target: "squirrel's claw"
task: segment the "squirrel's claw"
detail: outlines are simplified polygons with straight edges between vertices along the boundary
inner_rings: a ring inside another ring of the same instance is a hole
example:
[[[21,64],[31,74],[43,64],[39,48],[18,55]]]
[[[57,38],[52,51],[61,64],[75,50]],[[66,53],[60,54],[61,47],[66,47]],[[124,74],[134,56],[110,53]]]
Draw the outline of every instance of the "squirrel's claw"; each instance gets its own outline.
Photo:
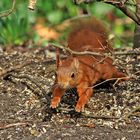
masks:
[[[82,105],[77,104],[75,108],[76,113],[77,112],[80,112],[84,110],[84,106],[86,106],[84,104]]]
[[[52,99],[50,107],[54,109],[57,107],[58,107],[60,100],[60,98],[56,97],[58,98],[54,98]]]
[[[81,106],[76,106],[75,111],[77,112],[81,112]]]

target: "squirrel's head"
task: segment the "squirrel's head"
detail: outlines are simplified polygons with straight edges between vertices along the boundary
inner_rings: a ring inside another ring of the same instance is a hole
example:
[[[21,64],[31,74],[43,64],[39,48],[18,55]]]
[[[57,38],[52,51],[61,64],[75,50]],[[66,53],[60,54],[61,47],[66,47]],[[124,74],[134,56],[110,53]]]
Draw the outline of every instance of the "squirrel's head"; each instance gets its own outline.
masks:
[[[81,78],[81,72],[79,68],[80,67],[80,63],[78,59],[76,58],[71,58],[69,59],[68,57],[68,59],[61,61],[60,62],[57,72],[56,71],[57,82],[61,87],[65,89],[68,88],[77,86],[78,82]]]

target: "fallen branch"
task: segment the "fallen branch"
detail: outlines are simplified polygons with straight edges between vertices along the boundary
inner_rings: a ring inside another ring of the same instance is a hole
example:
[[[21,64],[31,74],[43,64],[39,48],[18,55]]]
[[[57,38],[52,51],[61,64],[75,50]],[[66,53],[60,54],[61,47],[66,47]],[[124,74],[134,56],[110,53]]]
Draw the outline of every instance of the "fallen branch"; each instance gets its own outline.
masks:
[[[8,129],[9,128],[17,126],[24,126],[31,125],[31,123],[27,122],[17,122],[19,123],[6,124],[7,125],[0,123],[0,130]]]
[[[66,51],[70,53],[70,54],[79,55],[90,55],[97,56],[108,57],[109,55],[109,53],[102,53],[89,51],[77,52],[79,51],[74,51],[67,47],[64,47],[64,46],[53,43],[49,43],[48,46],[58,48]],[[131,50],[130,52],[123,52],[125,51],[119,52],[113,52],[113,55],[117,55],[115,56],[120,55],[140,55],[140,50],[137,49],[133,50],[135,49]],[[112,54],[111,52],[110,54]]]
[[[105,56],[103,54],[96,52],[88,51],[80,52],[74,51],[68,48],[69,47],[64,47],[64,46],[52,43],[49,43],[48,46],[52,46],[60,49],[68,51],[70,54],[79,55],[85,55],[85,54],[89,55],[100,56]]]

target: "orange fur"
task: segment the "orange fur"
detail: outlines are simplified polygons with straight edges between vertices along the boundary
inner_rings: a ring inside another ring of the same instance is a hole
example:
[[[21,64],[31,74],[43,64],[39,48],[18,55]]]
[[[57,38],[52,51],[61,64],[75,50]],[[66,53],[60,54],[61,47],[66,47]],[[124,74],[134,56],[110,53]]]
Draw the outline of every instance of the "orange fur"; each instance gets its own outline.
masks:
[[[80,18],[79,18],[73,21],[73,23],[71,25],[71,30],[68,36],[67,43],[68,41],[68,47],[73,50],[76,51],[83,51],[87,50],[89,51],[104,52],[111,51],[113,50],[108,40],[108,37],[106,29],[102,23],[94,17],[92,17],[86,16],[88,17]]]
[[[125,75],[117,70],[113,64],[111,63],[113,63],[112,59],[108,57],[106,58],[101,62],[100,61],[104,58],[100,57],[94,57],[90,55],[83,55],[79,56],[70,56],[68,57],[60,63],[56,73],[57,73],[56,79],[56,83],[52,90],[53,96],[52,100],[51,101],[51,107],[55,109],[58,105],[64,93],[67,88],[76,87],[77,89],[78,94],[79,98],[75,109],[78,112],[80,112],[92,95],[93,91],[92,87],[96,82],[100,80],[104,80],[112,78],[124,77]],[[93,22],[89,21],[89,26],[88,28],[88,23],[86,19],[86,25],[85,22],[80,22],[79,26],[75,26],[74,30],[70,33],[68,41],[68,47],[73,50],[77,51],[81,51],[88,50],[93,51],[104,52],[108,50],[109,49],[113,49],[109,45],[103,49],[101,51],[102,46],[98,45],[98,40],[103,43],[103,45],[107,44],[107,36],[102,36],[106,31],[99,21],[97,21]],[[89,44],[89,48],[88,49],[84,46]],[[93,38],[96,36],[98,39]],[[83,24],[83,29],[82,27]],[[95,29],[97,30],[92,30]]]
[[[62,64],[58,67],[57,74],[57,83],[52,91],[53,93],[53,97],[51,102],[51,106],[52,108],[56,108],[58,105],[60,101],[60,100],[64,93],[66,89],[72,87],[76,87],[78,93],[79,99],[76,106],[76,111],[78,112],[82,111],[81,110],[85,105],[88,101],[90,97],[91,97],[93,92],[92,85],[93,85],[98,81],[102,79],[103,80],[109,79],[112,78],[124,77],[125,75],[117,70],[108,59],[110,58],[106,58],[102,63],[98,63],[98,59],[96,57],[96,59],[91,56],[85,55],[87,56],[80,56],[72,57],[74,56],[69,57],[61,62]],[[73,73],[75,75],[72,77]],[[96,65],[96,66],[93,65],[97,64]]]

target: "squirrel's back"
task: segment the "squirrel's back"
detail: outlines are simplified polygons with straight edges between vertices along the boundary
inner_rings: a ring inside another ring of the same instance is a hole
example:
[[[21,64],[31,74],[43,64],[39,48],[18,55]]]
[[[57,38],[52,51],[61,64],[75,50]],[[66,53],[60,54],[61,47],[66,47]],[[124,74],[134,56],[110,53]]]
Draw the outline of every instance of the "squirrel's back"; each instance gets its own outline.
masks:
[[[78,18],[74,20],[73,20],[70,33],[69,33],[67,41],[68,45],[69,48],[75,51],[86,51],[84,50],[93,51],[104,52],[112,50],[112,48],[108,40],[108,35],[106,29],[101,21],[97,20],[96,18],[91,16],[92,17],[87,16],[87,17]]]

